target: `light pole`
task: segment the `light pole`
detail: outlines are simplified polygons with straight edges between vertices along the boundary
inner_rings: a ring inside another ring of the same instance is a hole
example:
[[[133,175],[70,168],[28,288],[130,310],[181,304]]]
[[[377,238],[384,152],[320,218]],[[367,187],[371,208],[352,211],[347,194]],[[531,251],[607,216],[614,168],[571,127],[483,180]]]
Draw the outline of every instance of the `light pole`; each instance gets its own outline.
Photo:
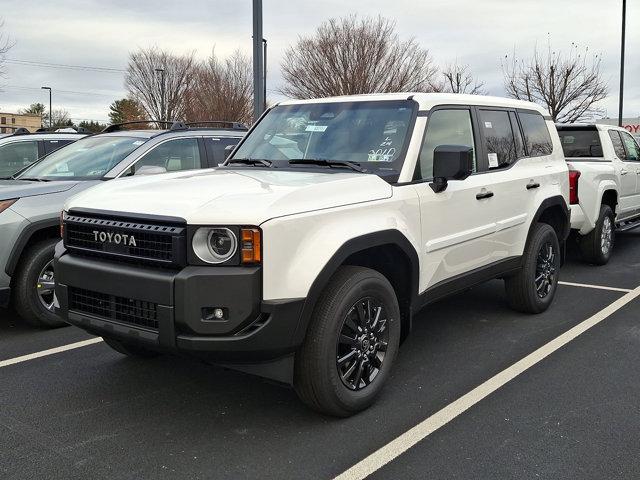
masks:
[[[160,120],[162,121],[166,121],[165,114],[165,70],[161,68],[156,68],[154,72],[162,74],[161,75],[161,95],[160,104],[161,116]]]
[[[626,0],[622,0],[622,22],[621,45],[621,52],[620,75],[619,107],[618,125],[622,127],[623,107],[623,99],[624,77],[625,44],[626,13]]]
[[[254,122],[258,119],[264,110],[265,101],[264,82],[264,60],[263,37],[262,4],[262,0],[253,0],[253,82],[254,104]]]
[[[51,87],[46,86],[42,86],[41,89],[50,91],[49,92],[49,126],[51,129],[52,125],[52,91]]]

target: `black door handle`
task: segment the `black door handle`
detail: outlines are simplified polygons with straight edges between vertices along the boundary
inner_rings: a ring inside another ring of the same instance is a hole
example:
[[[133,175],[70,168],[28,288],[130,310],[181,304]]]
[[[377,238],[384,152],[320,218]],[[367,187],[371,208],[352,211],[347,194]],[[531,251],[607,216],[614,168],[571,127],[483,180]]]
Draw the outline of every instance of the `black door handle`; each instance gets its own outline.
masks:
[[[536,182],[531,182],[527,184],[526,187],[527,190],[534,189],[540,187],[540,184]]]
[[[479,199],[484,199],[493,197],[494,195],[494,193],[490,191],[486,191],[486,192],[479,193],[476,195],[476,199],[481,200]]]

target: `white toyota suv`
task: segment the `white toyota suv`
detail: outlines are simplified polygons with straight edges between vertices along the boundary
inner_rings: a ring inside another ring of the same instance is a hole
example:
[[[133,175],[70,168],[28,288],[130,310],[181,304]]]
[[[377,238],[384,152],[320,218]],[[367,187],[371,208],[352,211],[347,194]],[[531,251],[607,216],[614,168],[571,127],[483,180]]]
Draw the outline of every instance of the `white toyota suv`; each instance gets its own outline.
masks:
[[[616,230],[623,231],[640,226],[640,146],[628,131],[620,127],[608,125],[584,124],[558,124],[557,127],[569,169],[571,216],[571,227],[577,234],[578,245],[585,261],[599,265],[606,264],[610,258],[613,250]]]
[[[57,311],[67,321],[101,337],[117,351],[137,357],[176,351],[292,384],[303,401],[316,410],[338,416],[348,416],[371,405],[389,374],[402,338],[410,334],[412,315],[430,302],[493,278],[504,278],[509,303],[517,310],[538,314],[550,305],[556,290],[563,244],[569,230],[568,174],[556,128],[544,110],[531,103],[501,98],[447,94],[397,93],[282,102],[267,111],[220,168],[128,179],[99,185],[68,200],[63,213],[63,241],[56,248],[56,283]]]

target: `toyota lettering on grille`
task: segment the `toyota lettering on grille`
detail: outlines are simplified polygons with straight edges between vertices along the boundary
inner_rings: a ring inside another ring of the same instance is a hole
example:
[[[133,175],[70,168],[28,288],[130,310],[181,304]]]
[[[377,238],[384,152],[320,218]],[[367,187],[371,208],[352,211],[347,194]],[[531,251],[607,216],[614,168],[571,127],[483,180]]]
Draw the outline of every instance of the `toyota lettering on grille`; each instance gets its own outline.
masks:
[[[94,230],[93,233],[95,242],[99,241],[106,244],[111,244],[127,246],[137,247],[136,240],[134,236],[129,234],[125,234],[109,232],[100,231]]]

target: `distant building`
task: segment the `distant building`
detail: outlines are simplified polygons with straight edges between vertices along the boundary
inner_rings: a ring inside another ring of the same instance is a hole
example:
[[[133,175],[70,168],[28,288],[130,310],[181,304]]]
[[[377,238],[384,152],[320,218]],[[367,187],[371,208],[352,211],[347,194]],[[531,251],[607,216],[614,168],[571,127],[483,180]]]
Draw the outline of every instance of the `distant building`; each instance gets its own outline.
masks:
[[[21,127],[25,128],[32,132],[42,127],[42,119],[41,115],[33,114],[28,114],[6,113],[0,112],[0,133],[11,133]]]
[[[622,126],[630,132],[634,136],[640,140],[640,117],[635,118],[622,118]],[[603,119],[596,120],[596,123],[601,124],[614,125],[618,125],[618,119],[605,118]]]

